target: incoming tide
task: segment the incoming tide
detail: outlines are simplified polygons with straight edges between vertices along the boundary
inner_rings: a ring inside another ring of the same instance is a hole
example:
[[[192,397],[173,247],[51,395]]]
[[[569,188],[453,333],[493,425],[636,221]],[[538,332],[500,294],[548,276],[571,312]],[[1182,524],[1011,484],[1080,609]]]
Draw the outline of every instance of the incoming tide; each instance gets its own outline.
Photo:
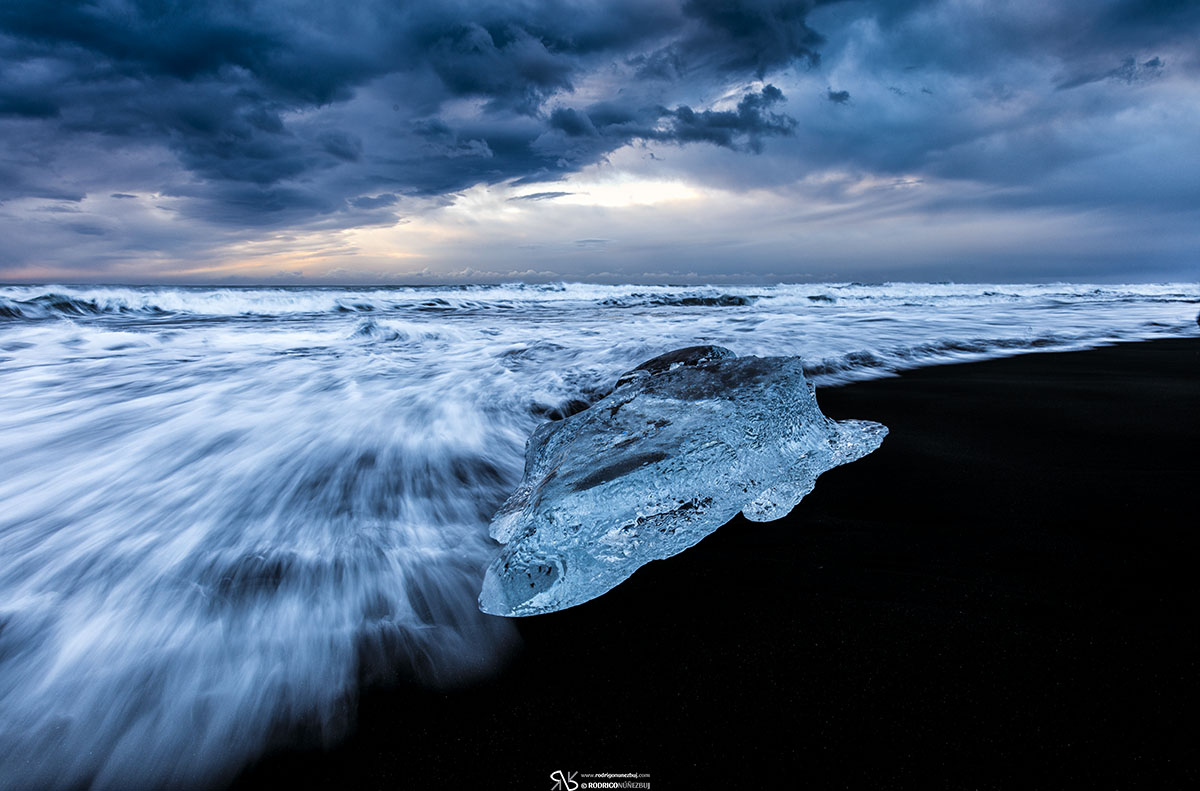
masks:
[[[6,286],[0,295],[0,788],[129,788],[217,783],[286,733],[337,739],[358,685],[376,674],[401,673],[427,684],[453,684],[491,671],[513,643],[510,623],[480,613],[475,605],[483,568],[495,548],[486,535],[489,517],[520,478],[525,438],[537,425],[602,396],[620,373],[669,349],[698,344],[725,345],[741,355],[800,355],[819,386],[888,375],[916,366],[1195,334],[1200,287],[1192,283],[1118,286],[1067,285],[835,284],[705,288],[562,284],[404,288],[174,288]]]

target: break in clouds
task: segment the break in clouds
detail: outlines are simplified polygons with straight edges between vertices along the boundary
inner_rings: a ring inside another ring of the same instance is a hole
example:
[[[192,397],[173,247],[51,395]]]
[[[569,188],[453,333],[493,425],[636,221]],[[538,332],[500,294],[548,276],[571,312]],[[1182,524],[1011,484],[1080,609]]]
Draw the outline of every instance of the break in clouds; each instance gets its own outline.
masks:
[[[543,211],[574,191],[564,180],[589,169],[622,167],[633,178],[681,181],[734,195],[755,193],[762,221],[749,223],[763,250],[804,247],[795,234],[812,228],[830,249],[842,232],[828,217],[869,224],[898,215],[923,218],[1069,216],[1126,227],[1150,263],[1177,274],[1194,266],[1200,163],[1192,137],[1200,121],[1196,85],[1200,7],[1191,2],[844,2],[787,2],[783,0],[618,0],[606,2],[369,2],[107,0],[30,2],[0,7],[0,226],[11,241],[0,254],[0,278],[14,279],[62,263],[103,280],[116,261],[148,261],[163,278],[192,272],[230,247],[282,232],[315,234],[389,225],[435,214],[478,185],[503,185],[523,212]],[[786,256],[750,253],[735,264],[699,261],[702,276],[732,271],[787,274]],[[650,232],[630,216],[616,221],[616,234],[645,239]],[[975,250],[984,277],[1003,276],[1005,264]],[[730,221],[727,205],[697,207],[716,226]],[[829,211],[798,219],[784,208],[817,202]],[[658,228],[655,243],[686,242],[687,231]],[[950,244],[942,254],[968,261],[972,248]],[[581,238],[610,237],[612,227],[581,229]],[[325,251],[353,260],[351,248]]]

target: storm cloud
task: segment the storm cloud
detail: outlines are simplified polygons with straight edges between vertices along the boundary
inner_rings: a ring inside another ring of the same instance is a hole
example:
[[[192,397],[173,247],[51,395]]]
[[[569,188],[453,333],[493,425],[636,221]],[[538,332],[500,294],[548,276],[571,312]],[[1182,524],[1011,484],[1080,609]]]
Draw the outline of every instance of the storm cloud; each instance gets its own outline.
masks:
[[[921,198],[922,211],[937,213],[962,203],[999,212],[1042,206],[1116,210],[1123,206],[1185,215],[1199,205],[1200,164],[1180,125],[1196,120],[1198,6],[1191,2],[1015,3],[999,11],[983,3],[664,0],[397,3],[371,0],[335,6],[315,1],[31,0],[0,6],[0,224],[17,229],[0,266],[17,272],[67,255],[81,236],[98,272],[123,255],[150,253],[179,261],[271,232],[328,232],[388,225],[414,213],[437,211],[478,185],[539,185],[511,206],[553,207],[576,190],[553,186],[631,149],[643,151],[634,170],[637,177],[679,180],[729,191],[760,190],[839,201],[878,181],[961,185]],[[76,210],[50,215],[47,203]]]
[[[621,98],[623,124],[605,123],[594,144],[565,152],[538,142],[547,131],[580,136],[568,119],[587,119],[568,106],[544,107],[553,96],[569,100],[576,81],[608,62],[667,57],[684,72],[701,71],[705,80],[735,80],[815,54],[807,47],[817,39],[803,24],[808,4],[770,3],[444,3],[422,5],[368,2],[335,7],[319,2],[55,2],[8,3],[0,13],[5,91],[0,97],[0,116],[27,122],[5,130],[14,138],[37,135],[37,160],[83,141],[104,149],[161,145],[175,156],[189,186],[157,185],[164,192],[227,205],[293,221],[286,208],[323,215],[381,186],[416,194],[446,193],[477,183],[551,174],[585,164],[640,135],[664,142],[706,141],[729,146],[783,130],[786,123],[758,113],[754,96],[734,114],[660,108],[651,96]],[[52,187],[20,187],[48,180],[33,166],[21,181],[10,180],[4,197],[53,193]],[[469,121],[445,109],[457,100],[478,103]],[[221,206],[195,210],[218,220],[229,214]]]

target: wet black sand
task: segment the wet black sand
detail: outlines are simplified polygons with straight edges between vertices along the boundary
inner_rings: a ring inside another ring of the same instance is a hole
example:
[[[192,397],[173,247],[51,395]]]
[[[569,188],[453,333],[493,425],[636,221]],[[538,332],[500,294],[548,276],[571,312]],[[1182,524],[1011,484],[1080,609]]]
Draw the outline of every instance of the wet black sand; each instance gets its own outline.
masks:
[[[239,777],[237,788],[551,788],[550,772],[650,772],[652,789],[901,787],[936,788],[1182,787],[1197,781],[1197,554],[1194,550],[1200,457],[1200,339],[1182,339],[924,369],[895,378],[822,390],[817,397],[829,415],[880,420],[892,429],[880,452],[827,474],[788,519],[763,526],[736,520],[681,556],[649,565],[616,591],[578,608],[519,622],[524,645],[508,668],[488,681],[460,691],[372,690],[360,701],[355,735],[334,750],[277,752]]]

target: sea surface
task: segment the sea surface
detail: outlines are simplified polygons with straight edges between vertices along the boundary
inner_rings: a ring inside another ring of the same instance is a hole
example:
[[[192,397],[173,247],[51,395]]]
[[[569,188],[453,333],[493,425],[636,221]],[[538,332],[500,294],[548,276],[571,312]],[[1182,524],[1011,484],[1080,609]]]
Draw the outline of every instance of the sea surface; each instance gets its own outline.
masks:
[[[664,351],[695,344],[722,344],[743,355],[799,355],[820,387],[921,366],[1197,333],[1200,285],[973,285],[896,283],[701,288],[567,284],[397,288],[179,288],[0,286],[0,788],[133,788],[217,782],[268,747],[296,735],[334,741],[349,723],[355,691],[366,679],[399,676],[434,685],[455,684],[494,670],[514,643],[511,623],[479,613],[475,603],[483,569],[495,547],[486,536],[489,517],[520,478],[524,440],[539,423],[568,413],[603,395],[620,373]]]

